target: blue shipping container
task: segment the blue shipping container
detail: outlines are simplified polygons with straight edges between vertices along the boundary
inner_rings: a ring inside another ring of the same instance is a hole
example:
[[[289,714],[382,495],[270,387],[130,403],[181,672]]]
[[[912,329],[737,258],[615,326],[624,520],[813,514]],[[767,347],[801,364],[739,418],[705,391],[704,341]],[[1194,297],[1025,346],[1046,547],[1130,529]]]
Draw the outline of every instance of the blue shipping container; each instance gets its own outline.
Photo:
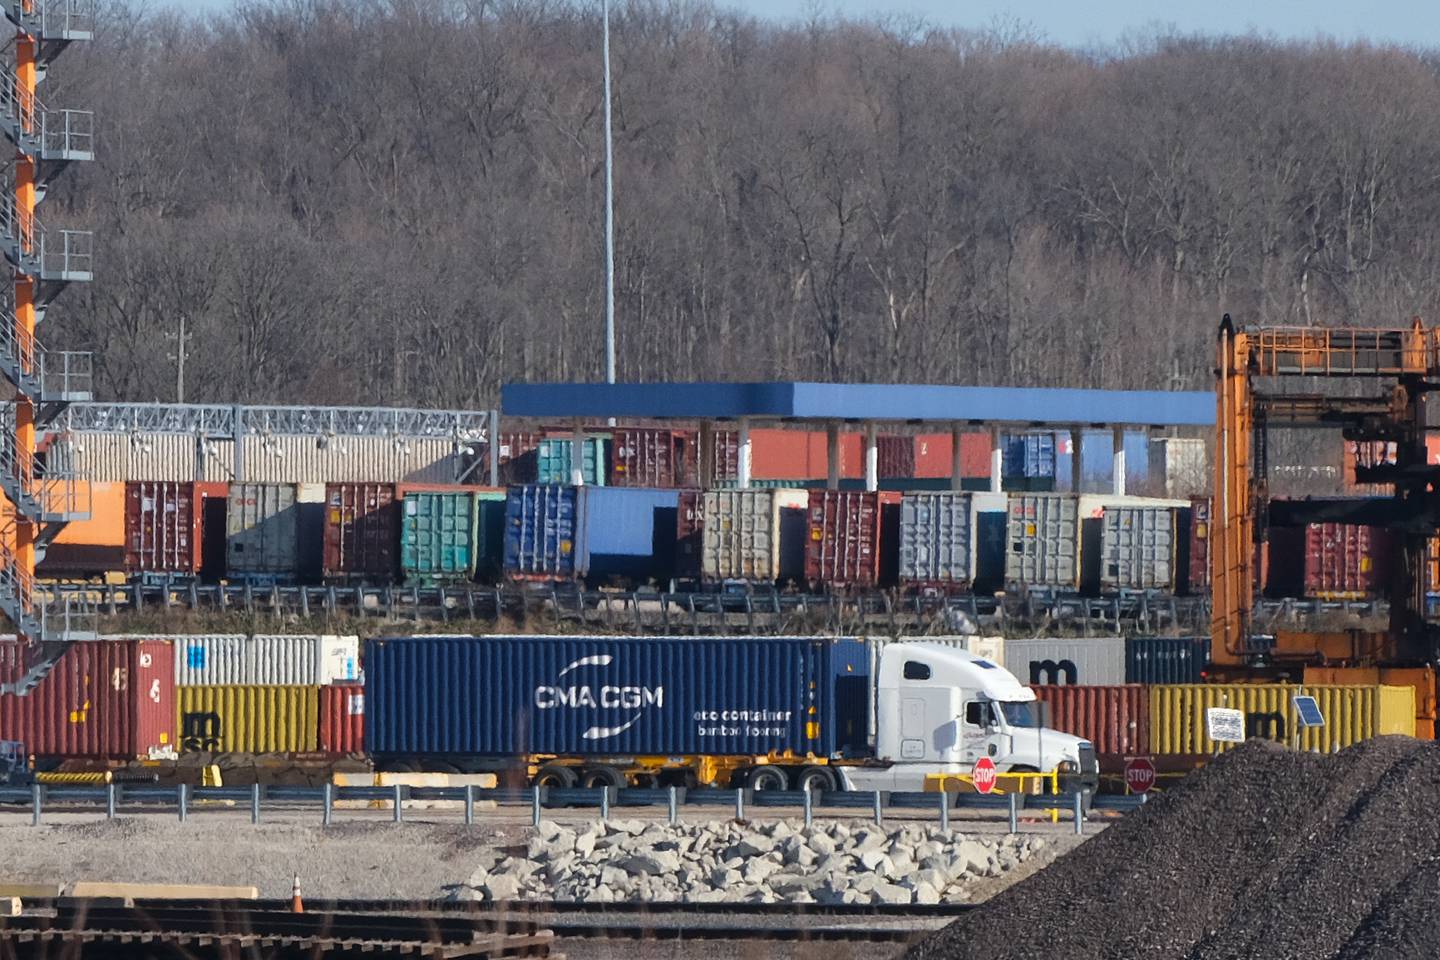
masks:
[[[1203,673],[1209,659],[1210,637],[1132,637],[1126,639],[1125,654],[1125,683],[1130,684],[1196,684],[1204,681]]]
[[[863,641],[831,638],[654,638],[487,636],[483,637],[416,637],[367,641],[365,660],[366,705],[365,748],[373,755],[451,755],[509,757],[533,753],[598,756],[663,755],[763,755],[775,750],[830,757],[864,752],[869,698],[857,695],[866,670]]]
[[[619,578],[634,581],[667,580],[674,576],[679,492],[674,490],[616,487],[585,487],[580,490],[582,531],[576,547],[578,568],[593,579]]]
[[[504,567],[507,575],[523,578],[567,579],[585,573],[583,566],[577,567],[576,539],[579,528],[579,514],[576,488],[556,485],[523,485],[507,490],[504,544]]]
[[[1008,434],[1002,438],[1002,476],[1009,477],[1037,479],[1054,477],[1056,472],[1056,443],[1054,433]]]

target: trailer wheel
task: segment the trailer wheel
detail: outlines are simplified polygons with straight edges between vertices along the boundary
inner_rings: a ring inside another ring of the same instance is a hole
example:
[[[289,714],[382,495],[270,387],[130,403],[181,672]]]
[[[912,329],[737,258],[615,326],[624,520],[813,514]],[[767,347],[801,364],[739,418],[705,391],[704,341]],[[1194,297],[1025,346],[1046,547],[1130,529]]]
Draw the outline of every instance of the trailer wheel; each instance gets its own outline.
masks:
[[[767,765],[753,768],[747,775],[747,785],[753,791],[782,791],[787,789],[787,780],[786,771],[780,767]]]
[[[628,785],[626,776],[623,772],[616,768],[608,766],[585,767],[580,775],[579,786],[589,789],[600,788],[623,788]]]
[[[551,763],[543,765],[534,776],[533,785],[565,789],[572,788],[576,785],[577,777],[575,770],[562,764]]]
[[[831,769],[821,766],[811,766],[802,769],[795,778],[794,789],[802,791],[809,789],[812,793],[831,792],[838,790],[838,782],[835,774]]]

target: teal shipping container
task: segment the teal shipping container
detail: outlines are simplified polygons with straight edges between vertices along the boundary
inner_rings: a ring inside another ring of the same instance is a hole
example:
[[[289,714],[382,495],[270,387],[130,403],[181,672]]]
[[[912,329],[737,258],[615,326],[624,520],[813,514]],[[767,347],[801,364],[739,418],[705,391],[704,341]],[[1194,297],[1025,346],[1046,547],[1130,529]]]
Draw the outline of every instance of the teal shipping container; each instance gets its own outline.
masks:
[[[401,567],[405,580],[425,583],[458,582],[479,578],[489,580],[497,578],[502,567],[506,493],[504,489],[488,490],[405,490],[402,508]]]
[[[568,485],[572,483],[571,475],[573,438],[547,438],[540,441],[537,448],[537,483],[541,485]],[[602,486],[606,484],[606,467],[609,458],[606,450],[607,438],[596,436],[587,436],[584,443],[582,468],[585,485]]]

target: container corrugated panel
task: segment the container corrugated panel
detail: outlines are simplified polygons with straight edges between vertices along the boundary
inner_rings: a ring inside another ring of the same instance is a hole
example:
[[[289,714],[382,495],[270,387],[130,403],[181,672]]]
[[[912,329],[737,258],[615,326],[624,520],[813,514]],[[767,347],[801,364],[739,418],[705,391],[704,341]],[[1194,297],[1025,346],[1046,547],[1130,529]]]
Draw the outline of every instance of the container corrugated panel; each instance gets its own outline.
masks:
[[[325,491],[324,552],[323,576],[332,579],[360,580],[371,583],[389,583],[395,578],[399,530],[394,485],[379,483],[329,483]]]
[[[1202,682],[1204,671],[1209,659],[1210,637],[1132,637],[1125,640],[1125,682],[1131,684],[1189,684]]]
[[[508,576],[525,579],[565,579],[585,574],[583,567],[577,569],[576,548],[580,519],[576,488],[557,485],[524,485],[510,488],[507,492],[504,567]]]
[[[323,752],[338,755],[358,754],[364,751],[364,714],[365,696],[363,684],[344,684],[320,687],[319,693],[318,749]]]
[[[1003,476],[1037,479],[1056,477],[1056,448],[1054,433],[1027,433],[1007,435],[1002,438],[1002,464]]]
[[[327,436],[319,429],[315,435],[248,435],[244,438],[243,479],[252,482],[281,483],[453,483],[484,456],[479,444],[464,446],[447,439],[425,437],[369,436]]]
[[[916,461],[915,438],[903,435],[879,435],[876,439],[877,465],[878,476],[888,478],[913,478],[916,474]]]
[[[125,496],[125,569],[130,572],[194,574],[199,569],[201,554],[201,512],[198,508],[196,486],[191,482],[152,481],[126,483]]]
[[[735,481],[738,477],[739,447],[739,431],[715,431],[713,435],[714,439],[714,461],[711,475],[704,486],[708,487],[719,483]]]
[[[627,428],[614,431],[610,456],[609,484],[619,487],[690,488],[699,486],[698,431],[651,428]]]
[[[1114,637],[1088,639],[1010,638],[1005,643],[1005,667],[1024,683],[1034,685],[1119,685],[1125,682],[1125,640]]]
[[[536,482],[545,485],[569,484],[571,479],[573,439],[548,437],[539,442],[537,449],[537,465]],[[601,437],[587,436],[584,442],[582,473],[585,484],[594,486],[606,484],[606,445],[608,441]]]
[[[426,582],[470,580],[475,574],[478,560],[479,498],[474,492],[426,492],[406,492],[403,500],[401,530],[400,566],[404,578]]]
[[[679,491],[635,488],[587,487],[578,491],[584,502],[580,512],[584,520],[583,531],[577,550],[585,557],[592,558],[598,555],[649,556],[653,553],[655,510],[676,509],[679,503]]]
[[[1103,686],[1066,686],[1040,685],[1033,687],[1038,699],[1048,706],[1047,726],[1091,741],[1097,753],[1103,755],[1135,756],[1148,753],[1150,742],[1149,718],[1150,700],[1148,689],[1140,684]]]
[[[810,490],[808,502],[808,538],[806,543],[805,576],[810,583],[836,586],[875,586],[881,579],[883,503],[897,501],[898,494],[827,490]]]
[[[1312,597],[1331,598],[1376,598],[1385,596],[1389,587],[1389,566],[1393,545],[1393,536],[1382,528],[1349,524],[1317,523],[1308,525],[1305,530],[1305,594]]]
[[[227,509],[227,571],[231,574],[250,574],[292,576],[298,571],[298,512],[296,508],[296,487],[292,484],[258,483],[233,483],[230,487]]]
[[[173,648],[167,641],[143,640],[77,642],[67,649],[47,676],[25,696],[0,695],[0,740],[22,740],[29,752],[46,757],[135,759],[173,756],[176,749],[174,718],[175,700]],[[0,643],[0,682],[13,682],[24,672],[26,645],[11,641]]]
[[[1205,755],[1232,748],[1234,744],[1213,742],[1206,734],[1206,710],[1210,708],[1239,709],[1246,714],[1246,737],[1293,744],[1297,732],[1292,697],[1301,694],[1315,697],[1326,722],[1323,727],[1299,729],[1299,749],[1328,753],[1376,736],[1388,734],[1415,735],[1415,703],[1413,687],[1258,684],[1203,684],[1150,686],[1151,752],[1156,754]]]
[[[216,635],[176,638],[175,684],[182,686],[213,685],[310,685],[359,680],[359,638],[352,636],[328,635]]]
[[[1080,530],[1078,497],[1070,494],[1046,494],[1014,493],[1008,499],[1007,540],[1005,578],[1008,583],[1078,588],[1080,572]]]
[[[972,581],[972,500],[968,493],[910,493],[903,496],[900,507],[899,546],[899,578],[903,584],[962,586]]]
[[[1125,589],[1175,591],[1179,585],[1176,580],[1177,516],[1175,509],[1160,507],[1106,506],[1102,516],[1102,554],[1100,580],[1102,588],[1109,590]]]
[[[1189,542],[1190,559],[1189,564],[1189,588],[1192,595],[1200,595],[1210,592],[1210,544],[1211,522],[1211,499],[1207,497],[1196,497],[1191,499],[1191,524]]]
[[[808,509],[808,492],[801,490],[751,490],[706,491],[703,497],[702,577],[714,581],[732,579],[738,580],[771,581],[779,579],[781,571],[781,510],[788,508]]]
[[[177,688],[177,725],[182,753],[241,753],[245,754],[314,752],[318,749],[319,687],[310,686],[233,685],[229,686],[194,686]]]
[[[754,755],[784,750],[830,757],[845,745],[864,746],[866,721],[861,709],[842,717],[836,711],[835,645],[856,642],[821,638],[645,638],[495,636],[487,637],[419,637],[366,642],[366,746],[370,754],[465,754],[509,756],[533,752],[569,755]]]

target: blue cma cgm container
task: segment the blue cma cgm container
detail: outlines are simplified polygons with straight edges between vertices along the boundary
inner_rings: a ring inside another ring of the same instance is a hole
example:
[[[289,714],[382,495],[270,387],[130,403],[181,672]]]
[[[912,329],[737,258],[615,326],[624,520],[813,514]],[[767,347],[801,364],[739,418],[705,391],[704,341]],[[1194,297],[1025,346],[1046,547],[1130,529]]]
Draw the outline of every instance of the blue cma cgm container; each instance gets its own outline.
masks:
[[[488,636],[375,639],[367,642],[365,659],[366,749],[373,757],[426,756],[514,757],[532,753],[597,756],[666,755],[762,755],[775,750],[826,756],[857,755],[865,750],[868,712],[868,659],[863,641],[828,638],[653,638]]]

